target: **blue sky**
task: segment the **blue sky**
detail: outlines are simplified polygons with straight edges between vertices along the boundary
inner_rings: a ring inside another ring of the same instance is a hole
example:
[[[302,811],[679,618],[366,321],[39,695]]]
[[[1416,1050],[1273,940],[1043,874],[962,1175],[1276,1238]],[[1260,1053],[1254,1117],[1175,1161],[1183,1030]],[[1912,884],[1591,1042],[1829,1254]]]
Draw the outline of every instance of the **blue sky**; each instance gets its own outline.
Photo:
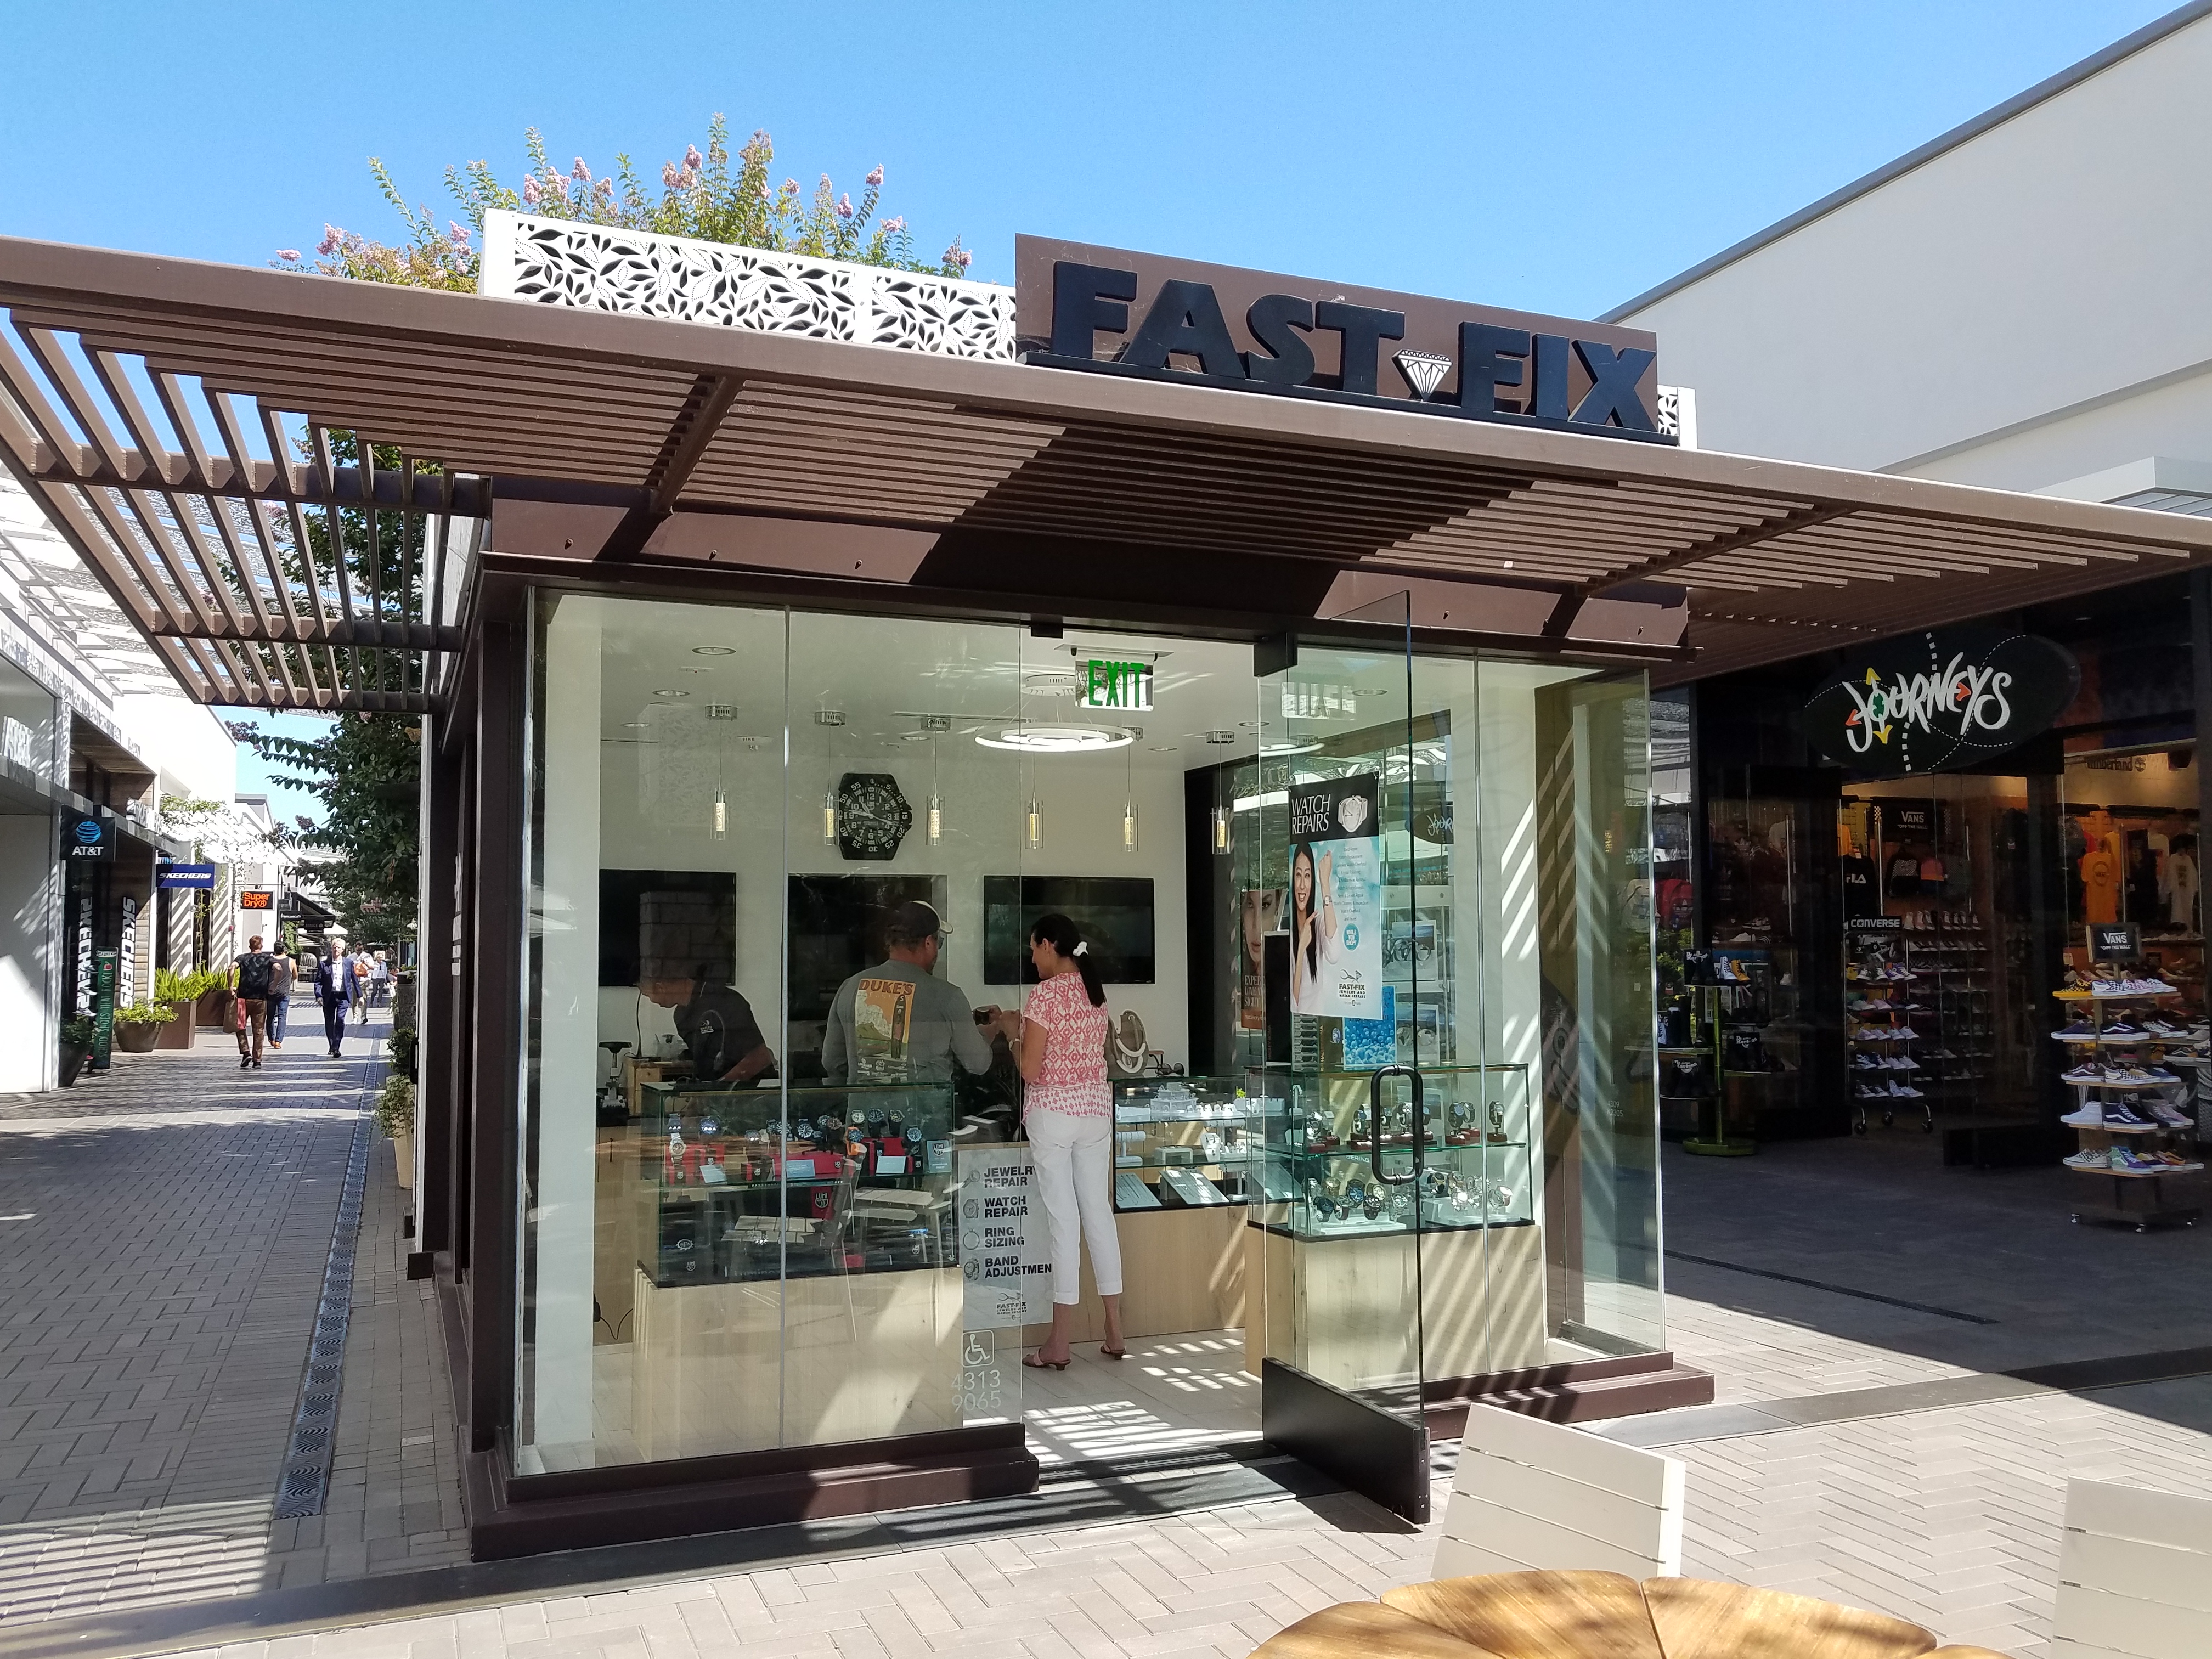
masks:
[[[769,129],[781,173],[853,187],[878,162],[889,169],[883,210],[910,219],[925,252],[959,234],[976,255],[973,276],[1010,282],[1013,235],[1022,230],[1577,316],[1595,314],[2163,15],[2158,0],[1698,0],[1698,3],[1243,5],[1131,0],[1117,6],[686,3],[622,8],[567,3],[319,5],[15,4],[0,14],[9,62],[0,67],[0,233],[252,264],[317,240],[325,221],[388,237],[396,222],[369,183],[364,159],[381,155],[412,198],[443,206],[442,168],[479,156],[519,178],[525,126],[541,127],[555,155],[606,170],[624,149],[650,177],[722,111],[737,133]]]

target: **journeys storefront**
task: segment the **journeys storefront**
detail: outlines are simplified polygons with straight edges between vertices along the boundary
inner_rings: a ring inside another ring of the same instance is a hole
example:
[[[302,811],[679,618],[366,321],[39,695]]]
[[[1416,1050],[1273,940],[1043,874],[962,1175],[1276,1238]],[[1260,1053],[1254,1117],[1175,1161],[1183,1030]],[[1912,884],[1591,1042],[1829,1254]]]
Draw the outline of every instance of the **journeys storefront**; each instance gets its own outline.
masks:
[[[1697,453],[1672,441],[1651,338],[1619,329],[1024,239],[1018,292],[513,219],[493,224],[483,298],[373,289],[24,244],[0,244],[0,298],[23,325],[145,364],[189,433],[174,449],[143,411],[1,351],[0,441],[87,557],[208,702],[426,710],[425,986],[415,1270],[439,1281],[456,1382],[474,1549],[485,1556],[1026,1491],[1040,1458],[1118,1457],[1261,1437],[1413,1516],[1426,1505],[1426,1443],[1477,1398],[1585,1419],[1710,1399],[1711,1379],[1673,1363],[1662,1317],[1654,976],[1653,672],[1685,664],[1715,605],[1752,609],[1778,655],[1824,628],[1896,632],[1896,572],[1943,571],[1942,605],[1979,606],[2021,573],[2087,587],[2125,561],[2202,557],[2212,529],[2086,505]],[[1042,1316],[1041,1242],[1003,1045],[938,1040],[945,1016],[1018,1003],[1029,920],[1073,915],[1104,958],[1115,1103],[1113,1185],[1135,1364],[1024,1371]],[[187,505],[168,532],[239,574],[227,613],[167,575],[123,513],[149,468]],[[887,924],[916,902],[943,922],[926,1011]],[[368,563],[314,562],[357,527]],[[1887,550],[1884,584],[1861,580],[1867,544]]]

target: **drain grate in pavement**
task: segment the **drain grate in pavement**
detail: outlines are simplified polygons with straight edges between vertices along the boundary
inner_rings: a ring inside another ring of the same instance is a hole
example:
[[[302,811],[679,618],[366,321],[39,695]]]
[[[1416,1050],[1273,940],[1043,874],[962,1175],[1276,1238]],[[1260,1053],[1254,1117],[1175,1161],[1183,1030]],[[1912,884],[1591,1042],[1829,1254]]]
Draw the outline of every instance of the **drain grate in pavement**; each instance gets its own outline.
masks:
[[[276,1499],[275,1518],[302,1518],[322,1514],[326,1499],[334,1451],[334,1426],[349,1316],[354,1267],[373,1127],[371,1115],[364,1109],[357,1118],[326,1267],[311,1348],[306,1363]]]

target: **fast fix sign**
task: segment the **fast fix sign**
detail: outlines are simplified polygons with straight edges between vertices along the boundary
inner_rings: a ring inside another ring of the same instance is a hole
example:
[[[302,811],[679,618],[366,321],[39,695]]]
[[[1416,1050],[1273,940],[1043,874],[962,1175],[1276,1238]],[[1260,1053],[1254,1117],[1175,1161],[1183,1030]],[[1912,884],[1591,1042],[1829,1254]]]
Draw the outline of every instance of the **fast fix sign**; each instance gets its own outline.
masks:
[[[1658,442],[1676,441],[1657,429],[1656,337],[1642,331],[1036,238],[1017,239],[1017,328],[1021,360],[1032,364]]]

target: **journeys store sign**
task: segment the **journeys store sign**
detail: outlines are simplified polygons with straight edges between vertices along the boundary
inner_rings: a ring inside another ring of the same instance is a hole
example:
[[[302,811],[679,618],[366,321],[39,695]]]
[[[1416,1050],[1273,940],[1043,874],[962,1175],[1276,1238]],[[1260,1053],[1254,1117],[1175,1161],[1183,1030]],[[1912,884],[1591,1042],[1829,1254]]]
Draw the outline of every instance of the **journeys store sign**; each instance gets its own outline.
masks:
[[[1022,361],[1032,364],[1663,443],[1677,441],[1657,429],[1656,337],[1640,331],[1022,235],[1017,239],[1017,329]]]
[[[1806,715],[1808,736],[1824,756],[1858,771],[1903,775],[1962,769],[2001,754],[2043,732],[2074,700],[2079,687],[2079,665],[2063,647],[2040,637],[1993,628],[1962,627],[1915,633],[1846,653],[1846,668],[1808,700]]]

